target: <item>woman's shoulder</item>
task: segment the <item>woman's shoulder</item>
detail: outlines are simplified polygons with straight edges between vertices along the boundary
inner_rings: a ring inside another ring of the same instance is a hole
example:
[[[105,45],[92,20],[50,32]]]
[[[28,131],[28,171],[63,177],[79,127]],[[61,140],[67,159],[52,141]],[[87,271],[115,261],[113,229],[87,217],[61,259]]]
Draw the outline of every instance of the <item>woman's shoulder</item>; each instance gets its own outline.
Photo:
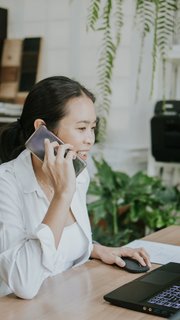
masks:
[[[8,195],[9,192],[10,196],[12,194],[17,196],[18,194],[21,195],[25,193],[34,192],[35,189],[36,191],[36,183],[34,177],[31,159],[30,153],[28,150],[24,150],[17,158],[6,163],[1,164],[0,167],[0,195],[3,191],[4,194]]]
[[[17,183],[13,168],[13,160],[10,161],[5,163],[4,163],[0,165],[0,193],[4,195],[5,194],[8,196],[9,193],[9,198],[12,194],[13,193],[17,193],[15,192],[17,188],[16,187]]]
[[[13,170],[13,161],[15,160],[12,160],[1,164],[0,167],[0,177],[2,177],[6,175],[7,173],[11,173]]]
[[[11,176],[12,178],[16,176],[19,169],[21,168],[21,174],[23,171],[23,167],[27,161],[28,154],[25,149],[18,157],[10,161],[0,164],[0,179],[4,179],[6,178],[9,180]]]

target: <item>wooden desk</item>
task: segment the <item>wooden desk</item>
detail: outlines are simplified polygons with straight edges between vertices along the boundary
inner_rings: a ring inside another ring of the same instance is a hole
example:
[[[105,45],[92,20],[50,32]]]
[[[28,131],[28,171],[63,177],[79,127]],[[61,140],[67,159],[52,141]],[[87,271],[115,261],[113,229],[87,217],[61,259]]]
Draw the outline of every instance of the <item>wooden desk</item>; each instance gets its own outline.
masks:
[[[85,264],[48,279],[43,284],[37,296],[31,300],[23,300],[16,298],[13,294],[0,298],[0,318],[6,320],[88,320],[157,320],[164,319],[159,317],[133,311],[111,305],[102,298],[104,294],[142,275],[131,274],[116,267],[106,265],[99,261],[91,260]],[[160,242],[165,242],[171,244],[180,245],[180,226],[172,226],[143,238],[145,239]],[[158,265],[153,265],[152,269],[158,267]]]

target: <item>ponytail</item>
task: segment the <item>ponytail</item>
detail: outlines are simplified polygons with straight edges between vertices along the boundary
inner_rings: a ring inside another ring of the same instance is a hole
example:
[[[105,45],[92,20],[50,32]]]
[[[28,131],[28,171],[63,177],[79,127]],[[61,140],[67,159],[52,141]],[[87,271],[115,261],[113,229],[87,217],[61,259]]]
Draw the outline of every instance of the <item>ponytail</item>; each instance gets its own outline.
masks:
[[[25,148],[25,142],[23,133],[23,129],[19,118],[17,121],[3,126],[0,131],[0,159],[1,163],[9,161],[17,157]]]

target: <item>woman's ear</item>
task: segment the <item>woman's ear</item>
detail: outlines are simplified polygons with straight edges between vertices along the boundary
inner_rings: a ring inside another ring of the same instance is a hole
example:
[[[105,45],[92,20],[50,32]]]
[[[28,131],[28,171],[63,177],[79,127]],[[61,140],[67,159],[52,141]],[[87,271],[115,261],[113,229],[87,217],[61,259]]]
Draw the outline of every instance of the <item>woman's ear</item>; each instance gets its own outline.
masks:
[[[35,130],[38,129],[41,125],[45,125],[45,124],[44,120],[40,119],[36,119],[34,122],[34,126]]]

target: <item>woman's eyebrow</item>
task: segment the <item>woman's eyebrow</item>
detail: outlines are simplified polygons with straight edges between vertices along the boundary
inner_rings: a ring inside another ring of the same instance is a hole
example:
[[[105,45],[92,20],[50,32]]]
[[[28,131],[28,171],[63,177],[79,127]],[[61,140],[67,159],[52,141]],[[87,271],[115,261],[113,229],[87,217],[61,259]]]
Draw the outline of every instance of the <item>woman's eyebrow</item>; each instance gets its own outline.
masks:
[[[78,121],[77,120],[77,124],[83,123],[88,124],[92,123],[96,124],[98,121],[98,119],[97,119],[93,121],[82,120]]]

